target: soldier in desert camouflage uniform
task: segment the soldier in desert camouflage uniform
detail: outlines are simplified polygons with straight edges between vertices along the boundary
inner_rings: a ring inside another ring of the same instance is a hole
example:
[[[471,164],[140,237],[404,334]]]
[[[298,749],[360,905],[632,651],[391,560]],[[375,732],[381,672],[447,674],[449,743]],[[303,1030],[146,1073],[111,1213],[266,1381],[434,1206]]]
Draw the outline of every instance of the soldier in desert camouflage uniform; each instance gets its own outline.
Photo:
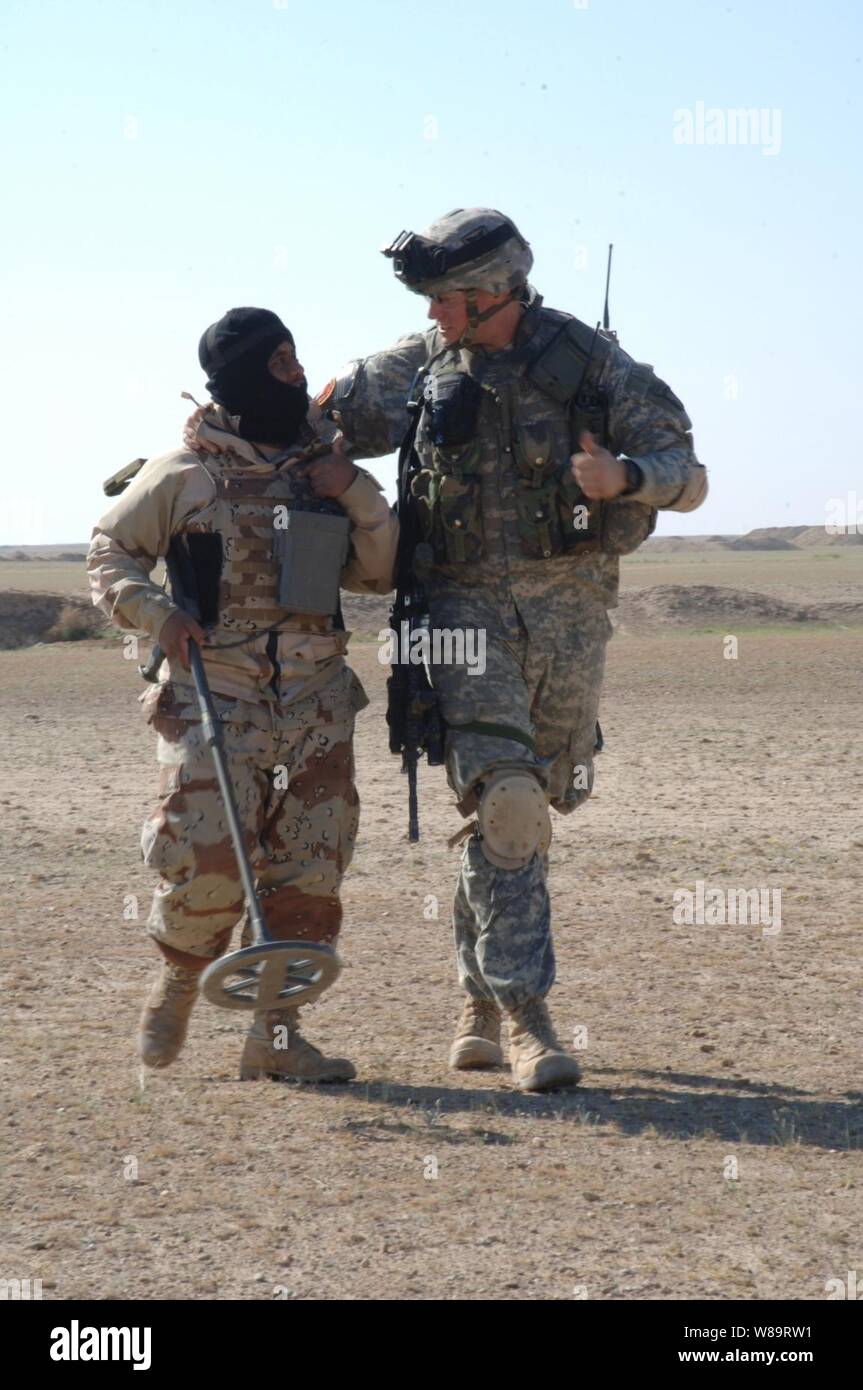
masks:
[[[590,796],[605,648],[611,629],[606,610],[617,603],[619,560],[652,532],[658,508],[692,511],[706,496],[706,474],[693,452],[689,418],[677,397],[649,366],[634,362],[610,335],[598,334],[571,316],[547,308],[527,282],[533,254],[511,221],[492,209],[455,210],[419,236],[403,233],[385,252],[408,288],[427,297],[434,327],[356,363],[322,392],[317,401],[344,430],[357,457],[382,456],[397,447],[408,426],[408,395],[422,406],[415,445],[422,467],[412,489],[436,561],[427,582],[432,629],[486,629],[487,667],[480,677],[455,664],[431,667],[445,722],[448,778],[464,815],[476,813],[455,896],[454,923],[460,983],[468,995],[449,1059],[455,1068],[500,1064],[500,1014],[510,1015],[510,1062],[516,1085],[529,1090],[577,1083],[578,1067],[555,1037],[544,1000],[555,978],[545,857],[551,833],[547,805],[566,815]]]
[[[175,451],[151,460],[95,528],[87,561],[94,600],[123,629],[145,631],[167,655],[159,683],[143,697],[148,720],[157,733],[161,802],[143,826],[144,861],[160,873],[148,925],[164,960],[141,1019],[141,1059],[150,1066],[167,1066],[182,1047],[201,971],[225,950],[243,911],[243,895],[223,807],[188,668],[188,638],[201,642],[204,665],[223,727],[238,807],[270,934],[275,938],[335,944],[341,923],[340,882],[353,854],[359,811],[352,756],[354,714],[368,703],[360,682],[345,664],[346,635],[335,619],[338,589],[384,593],[390,588],[398,525],[375,480],[328,444],[337,431],[310,402],[291,334],[274,314],[261,310],[232,310],[202,337],[199,355],[218,405],[200,432],[220,452]],[[296,1007],[256,1013],[243,1055],[240,1076],[276,1075],[315,1081],[351,1079],[355,1070],[347,1059],[326,1059],[300,1035]],[[342,551],[318,542],[301,567],[320,565],[335,597],[331,612],[294,610],[279,578],[278,521],[298,509],[347,517]],[[158,558],[179,535],[196,573],[202,626],[184,613],[150,577]]]

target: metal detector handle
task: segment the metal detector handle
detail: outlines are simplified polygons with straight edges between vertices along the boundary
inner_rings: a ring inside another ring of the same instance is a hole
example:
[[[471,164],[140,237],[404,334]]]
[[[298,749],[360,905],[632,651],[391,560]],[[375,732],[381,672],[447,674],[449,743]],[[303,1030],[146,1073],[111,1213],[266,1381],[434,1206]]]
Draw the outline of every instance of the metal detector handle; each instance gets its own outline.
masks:
[[[188,646],[191,671],[200,707],[202,726],[208,746],[211,750],[246,900],[254,945],[265,943],[270,940],[257,898],[256,888],[247,855],[243,851],[244,839],[228,769],[221,722],[214,705],[198,644],[190,636]]]
[[[151,650],[147,662],[138,666],[139,673],[143,679],[152,684],[156,683],[159,669],[164,659],[164,654],[160,646],[156,643]]]

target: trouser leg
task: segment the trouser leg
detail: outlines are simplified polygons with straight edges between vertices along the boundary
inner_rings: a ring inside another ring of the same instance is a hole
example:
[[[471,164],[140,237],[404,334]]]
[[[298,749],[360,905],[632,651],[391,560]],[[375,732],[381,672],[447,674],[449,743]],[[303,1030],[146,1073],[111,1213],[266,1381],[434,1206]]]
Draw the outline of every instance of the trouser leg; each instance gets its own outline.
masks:
[[[159,735],[160,803],[144,824],[141,842],[144,862],[160,872],[147,927],[162,953],[174,963],[200,969],[225,951],[232,931],[242,915],[244,903],[242,887],[212,757],[198,721],[175,718],[164,722]],[[245,832],[247,853],[254,859],[267,784],[265,766],[272,761],[271,737],[250,725],[223,724],[224,741],[240,820]]]
[[[501,869],[486,860],[478,836],[472,835],[465,846],[454,906],[454,927],[460,984],[473,997],[492,999],[508,1013],[530,998],[545,997],[554,983],[555,965],[551,934],[550,908],[543,857],[536,853],[528,865],[516,870]]]
[[[272,774],[261,834],[264,859],[257,877],[269,931],[277,939],[305,940],[335,945],[343,918],[339,887],[352,858],[359,820],[359,799],[356,787],[353,753],[354,710],[351,705],[349,671],[291,710],[290,726],[278,733],[277,764]]]
[[[351,697],[357,683],[347,670],[323,689],[276,718],[278,743],[260,838],[264,859],[258,874],[258,886],[269,931],[274,938],[335,945],[342,920],[340,885],[353,853],[359,814],[352,748],[354,713]],[[243,1079],[267,1076],[306,1082],[348,1081],[356,1075],[354,1065],[346,1058],[325,1056],[301,1035],[297,1007],[256,1011],[241,1059],[240,1074]]]

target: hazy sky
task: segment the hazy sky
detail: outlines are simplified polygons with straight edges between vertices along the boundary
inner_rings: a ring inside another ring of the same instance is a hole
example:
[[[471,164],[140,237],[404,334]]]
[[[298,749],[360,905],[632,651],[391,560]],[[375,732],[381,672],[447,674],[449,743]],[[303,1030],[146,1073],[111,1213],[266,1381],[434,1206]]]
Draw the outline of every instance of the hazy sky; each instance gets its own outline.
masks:
[[[861,460],[861,104],[863,36],[860,0],[734,0],[328,0],[32,0],[5,3],[0,98],[3,125],[2,332],[5,459],[0,544],[85,541],[104,504],[100,481],[130,459],[174,448],[188,407],[178,393],[204,391],[195,348],[202,329],[235,303],[277,310],[294,331],[313,391],[348,361],[423,325],[424,303],[397,283],[378,249],[404,227],[417,230],[455,206],[494,205],[510,213],[534,247],[533,281],[549,303],[593,323],[601,312],[606,244],[615,242],[611,319],[625,348],[668,380],[693,417],[697,451],[712,472],[710,500],[694,515],[661,514],[659,532],[728,532],[759,525],[821,522],[830,498],[863,491]],[[391,485],[393,460],[376,470]]]

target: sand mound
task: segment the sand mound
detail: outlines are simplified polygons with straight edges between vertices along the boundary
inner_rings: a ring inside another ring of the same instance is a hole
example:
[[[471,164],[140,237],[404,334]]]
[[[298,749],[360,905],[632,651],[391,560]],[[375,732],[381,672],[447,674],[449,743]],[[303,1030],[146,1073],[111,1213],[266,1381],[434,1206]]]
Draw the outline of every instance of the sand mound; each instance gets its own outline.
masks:
[[[55,545],[30,545],[14,546],[6,545],[0,546],[0,560],[8,559],[27,560],[77,560],[85,558],[88,550],[88,543],[67,543]]]
[[[621,595],[620,606],[612,615],[616,626],[623,630],[660,630],[666,628],[698,628],[736,625],[819,623],[863,623],[863,602],[827,601],[802,605],[761,593],[708,585],[668,585],[628,590]],[[68,641],[99,636],[105,629],[107,620],[84,599],[48,593],[15,591],[0,593],[0,649],[24,647],[40,642]],[[389,626],[390,597],[343,595],[343,612],[346,628],[361,639],[376,639],[379,632]]]
[[[622,595],[616,619],[622,628],[702,627],[720,625],[784,624],[806,622],[863,622],[863,602],[826,602],[804,605],[788,602],[763,593],[709,585],[669,585],[628,591]]]
[[[839,546],[863,544],[863,533],[856,531],[844,532],[836,534],[829,534],[823,525],[805,528],[795,540],[795,546],[800,547],[819,547],[841,545]]]
[[[101,613],[85,600],[62,595],[34,592],[16,591],[12,592],[0,592],[0,648],[20,648],[42,642],[66,641],[98,636],[105,629],[106,621]]]
[[[737,551],[748,551],[755,550],[760,551],[793,550],[797,548],[792,541],[780,536],[767,536],[757,537],[753,535],[747,535],[725,542],[725,548]]]
[[[863,533],[855,531],[849,533],[829,534],[823,524],[815,526],[798,525],[754,528],[743,535],[718,535],[668,536],[650,537],[641,548],[642,552],[674,554],[696,551],[715,553],[717,549],[729,549],[737,551],[787,551],[802,548],[820,548],[863,543]]]
[[[808,530],[815,529],[804,525],[795,526],[779,526],[754,528],[737,539],[757,542],[766,541],[780,541],[793,542],[799,536]],[[734,543],[735,538],[725,537],[726,543]]]
[[[668,585],[629,590],[621,595],[620,606],[612,615],[616,625],[623,629],[700,628],[735,623],[739,625],[827,622],[863,623],[863,602],[828,601],[805,604],[790,602],[762,593],[708,585]],[[343,611],[346,627],[359,637],[376,637],[380,630],[388,626],[390,598],[343,595]]]
[[[708,550],[713,551],[723,547],[736,537],[717,535],[706,536],[702,535],[683,536],[672,535],[668,536],[649,537],[638,550],[652,554],[674,554]]]

